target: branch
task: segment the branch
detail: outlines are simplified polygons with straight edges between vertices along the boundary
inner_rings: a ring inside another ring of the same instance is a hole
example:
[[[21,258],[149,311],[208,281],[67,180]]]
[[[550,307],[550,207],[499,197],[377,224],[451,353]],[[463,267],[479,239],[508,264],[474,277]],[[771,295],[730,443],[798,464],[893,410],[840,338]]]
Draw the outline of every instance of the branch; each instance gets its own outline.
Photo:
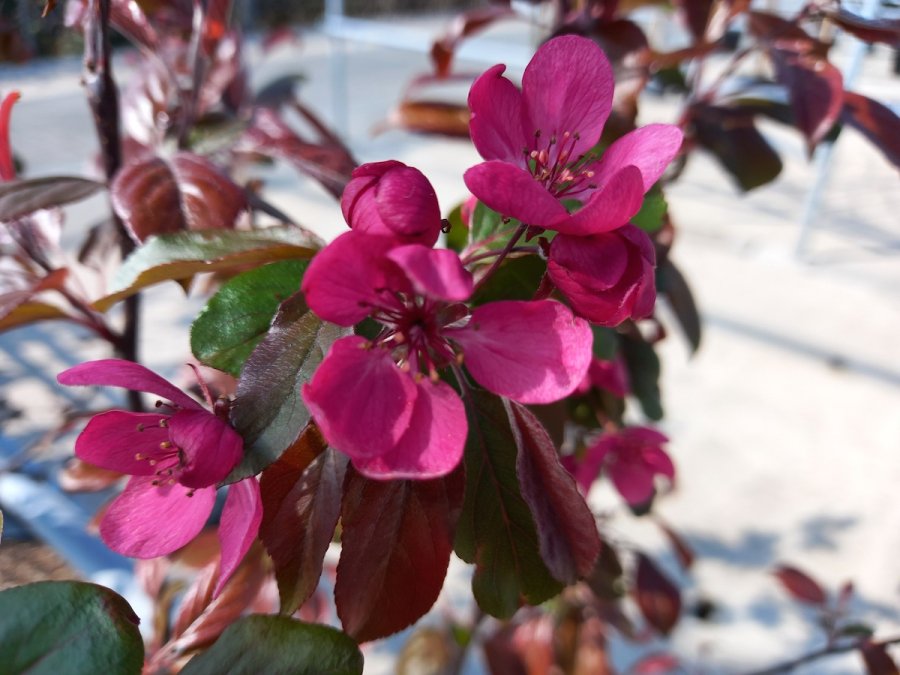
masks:
[[[846,643],[827,645],[822,648],[782,663],[760,670],[751,671],[743,675],[780,675],[788,673],[801,666],[823,658],[862,649],[869,640],[865,638]],[[877,645],[888,645],[900,643],[900,635],[887,639],[878,641]]]

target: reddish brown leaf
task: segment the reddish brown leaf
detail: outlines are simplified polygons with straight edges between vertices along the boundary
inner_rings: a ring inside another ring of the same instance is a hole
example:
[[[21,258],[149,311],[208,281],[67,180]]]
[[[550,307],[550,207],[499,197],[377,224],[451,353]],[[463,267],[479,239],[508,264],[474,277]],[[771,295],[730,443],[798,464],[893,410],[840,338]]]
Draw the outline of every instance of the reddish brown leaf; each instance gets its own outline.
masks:
[[[692,567],[695,557],[694,552],[681,535],[664,522],[658,517],[654,517],[655,521],[671,544],[678,560],[684,570],[688,570]]]
[[[279,117],[275,111],[265,108],[257,108],[254,113],[253,120],[233,150],[239,152],[259,154],[288,161],[299,171],[317,180],[335,197],[339,198],[356,164],[355,160],[343,146],[336,145],[332,142],[314,143],[303,139]]]
[[[265,577],[264,555],[261,546],[254,545],[218,597],[212,600],[212,591],[218,576],[218,564],[206,566],[185,596],[177,614],[171,639],[153,656],[147,667],[147,672],[156,672],[170,665],[187,651],[210,644],[251,605],[262,587]]]
[[[821,606],[825,604],[827,600],[826,594],[820,584],[807,574],[794,567],[786,565],[781,565],[772,572],[788,593],[796,600],[807,603]]]
[[[700,42],[706,33],[706,31],[713,5],[713,0],[675,0],[675,5],[683,15],[684,21],[693,37],[695,42]]]
[[[594,517],[570,474],[562,467],[555,447],[547,432],[535,416],[526,407],[510,401],[507,408],[518,451],[516,465],[522,496],[528,505],[537,527],[541,556],[554,577],[561,581],[568,583],[590,576],[601,550],[601,542]]]
[[[543,675],[550,672],[554,662],[554,628],[551,616],[541,612],[532,612],[515,623],[511,623],[496,631],[484,643],[484,649],[491,675]]]
[[[843,107],[843,82],[841,72],[824,58],[778,49],[771,51],[774,61],[777,80],[786,87],[794,117],[794,124],[806,138],[809,152],[827,135],[839,118]]]
[[[855,128],[862,133],[896,166],[900,167],[900,117],[889,108],[865,96],[845,90],[842,117],[843,122]]]
[[[60,206],[85,199],[105,187],[102,183],[78,177],[62,176],[53,176],[30,179],[14,180],[0,184],[0,222],[12,221],[42,209]]]
[[[750,33],[769,47],[776,47],[782,49],[787,49],[800,53],[815,52],[823,57],[827,51],[828,46],[812,37],[796,23],[767,12],[751,11],[748,15],[748,29]]]
[[[397,107],[392,110],[387,120],[376,128],[376,133],[392,128],[398,128],[417,133],[442,135],[459,138],[468,138],[470,113],[468,107],[464,105],[445,102],[424,100],[414,101],[405,100],[399,103]]]
[[[245,193],[213,164],[201,156],[187,152],[180,152],[168,159],[158,156],[145,157],[129,163],[116,175],[111,187],[112,204],[116,214],[123,220],[135,241],[142,242],[149,236],[186,230],[228,229],[233,227],[240,212],[247,208]]]
[[[361,643],[389,635],[411,625],[431,608],[440,593],[453,547],[454,534],[462,503],[464,482],[461,468],[441,479],[380,481],[369,480],[351,469],[347,476],[341,510],[342,526],[342,547],[335,586],[335,602],[344,630]]]
[[[310,425],[295,445],[283,454],[281,458],[263,472],[260,484],[264,509],[260,532],[260,536],[273,562],[278,586],[282,613],[290,615],[300,607],[314,592],[321,576],[324,557],[333,536],[340,512],[341,492],[347,461],[345,456],[327,448],[317,428]]]
[[[864,41],[871,43],[879,42],[892,46],[900,46],[900,19],[868,19],[854,14],[843,8],[832,10],[825,10],[825,15],[843,29]]]
[[[887,651],[887,645],[883,643],[871,642],[867,642],[860,648],[860,652],[866,667],[867,675],[900,675],[900,671],[896,663]]]
[[[599,599],[613,601],[622,596],[623,592],[622,578],[624,571],[618,555],[612,545],[605,540],[601,539],[602,548],[593,570],[587,581],[590,588]]]
[[[434,43],[431,50],[431,58],[438,76],[443,77],[449,75],[454,52],[460,41],[485,28],[497,20],[514,15],[512,8],[507,5],[495,5],[469,11],[456,16],[445,34]]]
[[[755,127],[753,114],[744,110],[699,104],[690,107],[690,119],[696,141],[707,150],[714,154],[743,190],[748,191],[772,181],[781,172],[782,163],[778,155]]]
[[[637,566],[633,591],[634,597],[643,616],[651,626],[664,635],[668,635],[674,627],[678,620],[681,608],[681,600],[680,591],[670,579],[662,572],[652,560],[643,553],[637,553]]]

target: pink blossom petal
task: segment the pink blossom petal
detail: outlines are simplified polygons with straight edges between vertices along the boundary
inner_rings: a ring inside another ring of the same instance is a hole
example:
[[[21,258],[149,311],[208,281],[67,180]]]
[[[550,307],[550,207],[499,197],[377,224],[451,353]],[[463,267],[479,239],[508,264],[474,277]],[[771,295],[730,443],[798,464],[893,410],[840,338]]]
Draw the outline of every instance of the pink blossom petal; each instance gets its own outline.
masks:
[[[474,166],[465,172],[464,181],[469,190],[481,201],[490,208],[504,216],[517,219],[524,223],[543,227],[568,217],[566,210],[554,196],[525,170],[499,160],[493,160]]]
[[[604,185],[626,166],[634,166],[638,168],[642,177],[643,192],[646,193],[660,177],[679,151],[683,140],[683,134],[677,126],[665,124],[652,124],[634,130],[618,139],[606,150],[601,158],[589,168],[595,172],[594,179],[598,185]]]
[[[593,359],[590,367],[588,376],[592,385],[606,390],[620,397],[625,397],[631,390],[629,375],[622,358],[618,355],[612,360]]]
[[[621,461],[608,466],[607,471],[615,487],[628,504],[636,505],[644,503],[651,498],[654,492],[654,486],[653,475],[647,467],[627,461]]]
[[[355,231],[397,237],[406,242],[432,246],[439,236],[441,225],[440,211],[436,195],[429,181],[419,170],[393,160],[364,165],[354,170],[353,177],[342,197],[342,210],[346,220]]]
[[[354,466],[363,474],[374,479],[384,480],[436,478],[450,473],[461,460],[467,434],[467,421],[463,404],[454,390],[444,382],[433,382],[426,379],[417,383],[418,394],[408,428],[392,450],[382,455],[354,461]]]
[[[649,446],[659,446],[669,442],[669,438],[657,430],[647,427],[636,426],[634,427],[627,427],[619,432],[619,436],[631,442]]]
[[[434,249],[414,244],[396,248],[387,253],[388,257],[401,267],[409,279],[416,293],[430,298],[456,302],[467,300],[473,291],[473,279],[471,273],[464,268],[457,253],[448,249]]]
[[[518,88],[502,76],[506,65],[497,65],[485,71],[473,84],[468,95],[468,105],[472,114],[469,126],[471,139],[481,156],[487,160],[499,160],[512,163],[526,169],[525,151],[532,139],[525,136],[522,126],[522,96]]]
[[[523,403],[549,403],[565,397],[577,387],[587,372],[592,356],[592,332],[587,322],[573,316],[568,308],[556,301],[505,301],[490,303],[474,309],[469,323],[465,328],[445,332],[463,347],[465,364],[473,376],[480,384],[493,392]]]
[[[215,488],[207,488],[194,491],[177,483],[154,486],[152,477],[138,476],[131,479],[122,493],[112,502],[104,515],[100,525],[100,533],[103,540],[110,548],[124,555],[137,558],[152,558],[168,554],[184,546],[200,532],[210,515],[215,501]]]
[[[566,285],[564,278],[569,280],[573,283],[600,291],[611,288],[620,282],[629,262],[629,250],[619,236],[609,236],[579,237],[560,234],[551,242],[550,257],[554,268],[563,283],[558,283],[561,288]],[[553,280],[557,284],[557,279],[554,275]]]
[[[647,467],[655,474],[662,475],[672,480],[675,474],[675,467],[670,457],[665,451],[658,447],[645,448],[643,452],[643,460]]]
[[[303,386],[302,395],[327,441],[336,449],[348,455],[354,462],[385,454],[395,447],[409,426],[417,393],[412,377],[398,368],[388,350],[373,345],[360,336],[349,336],[336,341],[308,384]]]
[[[571,155],[575,157],[586,152],[596,144],[611,110],[614,84],[612,69],[601,49],[591,40],[579,36],[567,35],[548,41],[538,49],[523,74],[523,114],[525,127],[529,132],[540,131],[543,143],[553,136],[561,138],[565,132],[579,136],[572,147]]]
[[[168,416],[158,414],[136,413],[115,410],[93,416],[75,442],[75,453],[80,459],[105,469],[133,475],[153,475],[158,467],[150,465],[147,459],[151,459],[160,453],[159,444],[168,440],[168,430],[158,426],[159,422]],[[136,456],[139,452],[142,457],[139,461]]]
[[[641,207],[644,193],[640,171],[636,167],[627,166],[610,178],[609,182],[592,193],[587,202],[576,212],[570,216],[565,216],[551,223],[547,227],[568,235],[587,236],[610,231],[627,224],[632,217],[637,214]]]
[[[387,288],[403,291],[408,283],[392,263],[386,263],[385,255],[397,243],[390,237],[363,234],[352,231],[343,234],[315,255],[304,276],[301,287],[310,308],[322,319],[344,326],[353,325],[369,315],[380,301],[378,289]]]
[[[186,465],[178,477],[179,483],[191,488],[204,488],[223,480],[240,460],[243,454],[243,439],[228,423],[209,412],[203,411],[179,411],[169,419],[170,440],[184,453]]]
[[[218,532],[221,548],[219,575],[214,592],[213,597],[217,597],[241,562],[257,536],[263,513],[259,484],[254,476],[230,485],[222,513]]]
[[[610,232],[584,237],[557,236],[552,242],[548,262],[548,273],[552,281],[567,297],[576,313],[599,325],[615,326],[627,318],[642,318],[652,313],[655,301],[655,293],[652,243],[644,232],[630,224]],[[610,284],[616,273],[621,277],[615,283]]]
[[[150,393],[188,409],[202,409],[202,406],[182,391],[158,375],[137,363],[118,359],[103,359],[80,364],[61,373],[56,377],[59,383],[68,386],[110,386]]]
[[[341,197],[341,207],[343,216],[348,225],[355,219],[354,214],[358,207],[357,202],[361,194],[367,192],[390,168],[406,166],[401,162],[394,160],[368,163],[359,166],[352,171],[350,180],[344,190]]]

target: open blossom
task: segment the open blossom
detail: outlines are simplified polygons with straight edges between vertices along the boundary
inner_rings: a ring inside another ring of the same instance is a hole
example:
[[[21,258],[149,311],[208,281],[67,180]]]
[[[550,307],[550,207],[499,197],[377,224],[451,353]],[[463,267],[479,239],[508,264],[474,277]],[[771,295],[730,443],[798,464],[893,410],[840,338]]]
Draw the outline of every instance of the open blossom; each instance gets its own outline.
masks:
[[[431,246],[437,241],[441,228],[441,217],[436,195],[429,181],[419,170],[394,160],[389,160],[361,165],[352,172],[352,176],[342,195],[341,206],[345,220],[355,231],[390,236],[405,243],[417,243]]]
[[[485,162],[466,171],[465,181],[470,191],[494,211],[532,225],[570,235],[586,236],[622,227],[640,208],[644,194],[658,179],[680,148],[683,133],[674,125],[656,124],[636,129],[614,142],[597,161],[585,156],[597,143],[611,110],[614,84],[611,66],[600,48],[590,40],[579,36],[562,36],[549,41],[539,48],[524,72],[521,91],[502,75],[506,66],[497,65],[482,74],[473,85],[468,100],[472,115],[470,127],[472,140]],[[576,200],[583,206],[570,215],[563,201]]]
[[[586,492],[601,472],[606,473],[619,493],[629,504],[636,505],[647,502],[654,494],[654,479],[656,475],[662,475],[670,480],[674,478],[675,469],[671,459],[662,447],[669,440],[666,436],[652,429],[644,427],[629,427],[619,431],[605,433],[587,449],[583,458],[575,463],[573,474],[580,487]]]
[[[628,318],[643,318],[652,312],[655,296],[653,273],[655,258],[649,237],[627,222],[640,210],[643,198],[678,152],[683,133],[674,125],[656,124],[639,128],[618,139],[597,159],[590,156],[611,110],[614,84],[610,64],[596,43],[578,36],[562,36],[549,41],[538,50],[524,72],[521,91],[503,76],[505,65],[492,67],[475,81],[469,95],[471,140],[486,161],[466,171],[465,182],[471,192],[492,209],[529,225],[557,231],[549,249],[549,277],[566,296],[577,313],[595,323],[613,326]]]
[[[227,422],[206,409],[174,385],[139,364],[117,359],[107,359],[80,364],[59,374],[58,381],[65,385],[94,385],[118,387],[155,394],[163,399],[155,413],[139,413],[115,410],[94,416],[76,440],[75,453],[82,460],[106,469],[132,475],[125,488],[108,507],[100,524],[100,534],[106,544],[115,551],[132,557],[151,558],[171,553],[191,541],[206,524],[216,500],[216,484],[224,479],[242,458],[244,440]],[[236,483],[229,488],[219,528],[222,556],[216,594],[240,563],[256,536],[262,515],[258,483],[253,477]]]
[[[452,250],[436,250],[417,244],[399,244],[393,238],[349,232],[339,237],[313,259],[301,285],[310,308],[323,319],[349,327],[369,317],[379,323],[382,331],[372,341],[359,335],[339,339],[301,393],[330,445],[348,455],[358,471],[372,478],[430,478],[450,473],[460,461],[467,433],[465,408],[454,390],[439,378],[440,369],[463,362],[476,382],[493,392],[524,403],[547,403],[568,396],[583,379],[591,358],[592,333],[586,322],[573,316],[569,309],[556,301],[500,301],[470,309],[463,303],[473,292],[473,279]]]

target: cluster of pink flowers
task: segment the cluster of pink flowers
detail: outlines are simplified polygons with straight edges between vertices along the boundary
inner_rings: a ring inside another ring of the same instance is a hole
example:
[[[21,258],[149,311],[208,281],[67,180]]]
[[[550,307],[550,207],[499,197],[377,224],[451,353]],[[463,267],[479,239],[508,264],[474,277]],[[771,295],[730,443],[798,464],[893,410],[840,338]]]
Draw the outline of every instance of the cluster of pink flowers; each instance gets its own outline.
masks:
[[[380,332],[372,339],[351,335],[336,342],[309,383],[303,387],[303,396],[330,445],[348,455],[358,471],[372,478],[426,478],[445,475],[459,464],[467,434],[466,410],[455,390],[441,378],[441,372],[464,364],[474,380],[490,391],[523,403],[548,403],[567,396],[580,384],[590,364],[592,335],[587,322],[574,316],[564,304],[550,300],[493,302],[472,309],[464,303],[473,293],[473,278],[453,250],[431,248],[440,231],[439,209],[433,189],[422,173],[393,161],[360,166],[345,191],[342,206],[351,228],[314,257],[301,285],[311,310],[324,319],[348,327],[370,317],[380,325]]]
[[[552,231],[547,268],[549,279],[568,300],[497,301],[473,307],[474,278],[455,251],[434,248],[442,225],[435,191],[421,171],[393,160],[358,167],[342,196],[342,211],[350,229],[314,256],[301,285],[309,307],[321,318],[342,326],[369,325],[365,331],[336,341],[309,382],[302,387],[302,397],[329,444],[349,457],[358,472],[375,479],[432,478],[450,473],[460,462],[468,433],[466,402],[470,378],[489,391],[525,404],[549,404],[593,383],[624,397],[629,385],[621,363],[594,360],[590,322],[608,326],[649,315],[654,306],[654,248],[648,236],[628,222],[639,211],[644,196],[679,150],[682,132],[667,124],[639,128],[613,143],[598,159],[594,152],[611,109],[613,86],[612,69],[600,49],[589,40],[571,36],[554,39],[540,48],[525,71],[521,91],[502,76],[504,65],[492,67],[474,83],[469,96],[472,141],[486,161],[466,171],[465,182],[476,198],[495,211],[528,225],[531,234]],[[117,386],[153,393],[166,400],[156,413],[107,412],[93,418],[77,440],[76,455],[88,462],[133,476],[105,513],[99,530],[112,549],[142,559],[170,553],[194,538],[211,515],[217,488],[242,458],[243,440],[224,417],[206,409],[180,390],[138,364],[108,360],[82,364],[59,375],[61,384]],[[605,469],[628,502],[638,503],[652,495],[654,474],[672,475],[672,463],[659,447],[665,438],[645,428],[604,435],[573,470],[584,489]],[[221,521],[222,560],[219,590],[245,554],[259,529],[261,506],[258,483],[251,477],[230,486]],[[7,178],[10,168],[0,164],[0,177]]]
[[[488,70],[474,84],[469,95],[472,140],[485,162],[466,171],[464,181],[472,193],[491,209],[532,226],[556,232],[549,250],[548,272],[553,283],[565,294],[575,312],[596,324],[614,326],[629,318],[644,318],[652,312],[655,299],[653,276],[655,257],[653,245],[645,233],[628,222],[641,208],[643,198],[679,151],[683,133],[674,125],[654,124],[634,130],[611,144],[597,160],[593,153],[611,111],[614,85],[612,69],[601,49],[589,39],[565,35],[548,42],[538,50],[524,72],[521,91],[502,75],[506,67],[500,64]],[[572,214],[566,206],[579,206]]]

